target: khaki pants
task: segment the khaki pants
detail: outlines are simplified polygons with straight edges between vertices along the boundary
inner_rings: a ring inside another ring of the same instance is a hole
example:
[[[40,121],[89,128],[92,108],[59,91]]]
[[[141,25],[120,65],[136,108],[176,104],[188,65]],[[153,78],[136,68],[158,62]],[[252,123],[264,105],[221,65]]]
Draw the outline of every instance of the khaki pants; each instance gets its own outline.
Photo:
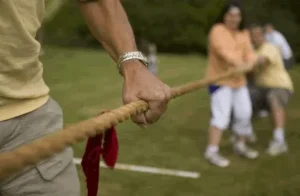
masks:
[[[49,159],[41,162],[34,167],[25,168],[23,171],[9,178],[4,181],[0,182],[0,196],[80,196],[80,186],[75,165],[72,160],[73,158],[73,152],[71,148],[67,148],[64,152],[55,155]],[[34,111],[24,115],[5,121],[0,121],[0,152],[10,151],[16,148],[17,146],[29,143],[34,140],[62,128],[63,124],[63,116],[61,108],[54,100],[50,99],[45,105]]]
[[[272,100],[276,99],[280,105],[282,107],[286,107],[292,94],[289,90],[285,89],[277,88],[273,88],[269,89],[269,90],[267,94],[267,100],[269,105],[271,104]]]

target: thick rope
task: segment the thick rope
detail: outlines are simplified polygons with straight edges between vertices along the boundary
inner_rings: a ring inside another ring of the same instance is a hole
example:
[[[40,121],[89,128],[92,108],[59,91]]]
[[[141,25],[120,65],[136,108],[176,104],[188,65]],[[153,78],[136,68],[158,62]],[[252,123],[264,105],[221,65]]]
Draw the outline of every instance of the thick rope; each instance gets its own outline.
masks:
[[[41,161],[51,157],[51,156],[64,150],[68,146],[75,144],[85,139],[102,133],[109,128],[123,121],[128,119],[132,116],[145,112],[149,107],[147,102],[141,100],[127,104],[96,117],[71,125],[63,129],[27,144],[19,147],[13,151],[0,153],[0,181],[1,181],[18,172],[19,172],[24,168],[28,166],[32,166],[37,164]],[[172,89],[172,99],[185,94],[189,93],[226,78],[239,74],[243,74],[249,70],[244,69],[239,70],[235,70],[227,72],[219,76],[214,78],[201,80],[189,83]]]

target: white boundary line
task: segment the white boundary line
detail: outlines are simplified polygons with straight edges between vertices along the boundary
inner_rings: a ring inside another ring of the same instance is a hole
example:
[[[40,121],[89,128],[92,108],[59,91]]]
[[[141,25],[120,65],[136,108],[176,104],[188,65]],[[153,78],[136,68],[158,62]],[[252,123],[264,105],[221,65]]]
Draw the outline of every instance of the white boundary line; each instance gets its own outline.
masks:
[[[181,177],[188,178],[193,178],[195,179],[200,178],[200,173],[196,172],[183,171],[179,170],[174,170],[161,168],[149,167],[145,166],[133,165],[117,163],[115,166],[115,169],[131,171],[138,172],[156,174],[165,175]],[[73,160],[75,164],[81,164],[81,159],[77,158],[74,158]],[[100,165],[100,167],[107,168],[107,167],[101,160]]]

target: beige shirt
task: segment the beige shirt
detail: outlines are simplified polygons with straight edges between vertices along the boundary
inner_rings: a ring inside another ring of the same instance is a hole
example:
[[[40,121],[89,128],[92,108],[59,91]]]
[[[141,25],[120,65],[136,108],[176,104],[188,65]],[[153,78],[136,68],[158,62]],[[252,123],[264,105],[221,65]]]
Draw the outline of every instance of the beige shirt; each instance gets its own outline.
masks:
[[[39,59],[40,44],[35,38],[37,30],[40,28],[44,14],[44,0],[0,0],[0,35],[1,33],[0,45],[0,121],[7,120],[34,110],[43,105],[48,99],[49,88],[45,84],[42,76],[43,74],[43,67]]]
[[[277,47],[269,43],[265,42],[257,51],[258,54],[263,56],[267,58],[270,62],[270,64],[262,67],[257,67],[255,70],[255,81],[256,85],[263,87],[272,88],[281,88],[286,89],[292,92],[294,91],[293,84],[291,79],[289,75],[284,66],[282,58],[280,52]]]
[[[234,65],[237,64],[241,66],[249,63],[255,62],[257,57],[251,45],[250,37],[248,32],[244,31],[240,31],[232,32],[222,24],[216,24],[211,30],[209,36],[209,44],[208,49],[209,55],[208,59],[207,76],[209,78],[214,77],[235,68]],[[228,86],[234,88],[238,88],[246,85],[246,79],[244,75],[239,75],[220,81],[215,85],[219,85]]]

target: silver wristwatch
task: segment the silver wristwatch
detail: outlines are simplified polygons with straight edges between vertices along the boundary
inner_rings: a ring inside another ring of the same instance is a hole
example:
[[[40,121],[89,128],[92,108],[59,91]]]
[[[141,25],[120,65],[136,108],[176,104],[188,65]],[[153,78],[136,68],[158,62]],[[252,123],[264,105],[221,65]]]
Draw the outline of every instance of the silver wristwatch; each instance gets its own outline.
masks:
[[[120,57],[117,64],[117,68],[122,76],[121,69],[121,65],[125,62],[131,60],[138,60],[142,62],[147,68],[148,66],[148,62],[147,58],[140,52],[138,51],[134,52],[128,52],[120,56]]]

